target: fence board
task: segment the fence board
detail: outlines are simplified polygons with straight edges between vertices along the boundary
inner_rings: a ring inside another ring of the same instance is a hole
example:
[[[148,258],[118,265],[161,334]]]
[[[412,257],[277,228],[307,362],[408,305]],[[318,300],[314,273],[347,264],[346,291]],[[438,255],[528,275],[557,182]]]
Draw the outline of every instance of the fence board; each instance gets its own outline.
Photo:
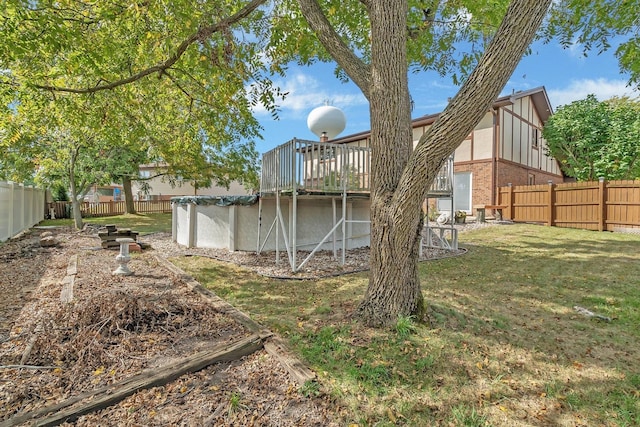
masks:
[[[499,204],[506,206],[505,217],[517,222],[535,222],[562,227],[606,231],[613,231],[620,228],[640,228],[640,181],[611,181],[566,183],[555,185],[545,185],[502,187],[498,189]]]

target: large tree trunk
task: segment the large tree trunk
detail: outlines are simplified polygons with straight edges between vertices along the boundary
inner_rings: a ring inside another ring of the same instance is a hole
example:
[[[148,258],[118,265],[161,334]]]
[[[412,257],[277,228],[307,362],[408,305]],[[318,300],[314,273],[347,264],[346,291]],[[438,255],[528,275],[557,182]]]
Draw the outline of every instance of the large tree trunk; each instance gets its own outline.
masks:
[[[549,6],[551,0],[515,0],[510,6],[501,25],[476,69],[428,132],[422,136],[408,163],[406,159],[405,138],[411,141],[410,118],[405,128],[402,122],[406,117],[404,108],[408,108],[408,96],[404,91],[406,84],[406,71],[395,70],[394,64],[406,64],[406,59],[398,52],[405,52],[406,40],[400,25],[405,25],[406,3],[372,0],[369,7],[372,32],[372,75],[370,104],[372,133],[372,206],[371,263],[370,284],[358,311],[369,324],[389,324],[396,320],[398,315],[414,315],[421,319],[425,307],[417,272],[419,238],[422,225],[420,208],[428,187],[446,159],[473,129],[485,114],[504,86],[529,45]],[[389,87],[400,88],[395,91]]]
[[[371,269],[369,286],[358,310],[363,320],[369,324],[382,325],[393,323],[399,315],[414,315],[421,318],[425,306],[420,287],[417,268],[419,237],[422,225],[420,208],[429,186],[446,159],[473,129],[490,107],[501,91],[529,45],[552,0],[513,0],[500,26],[477,67],[435,123],[421,138],[415,150],[411,153],[412,139],[409,97],[407,87],[406,28],[407,0],[373,0],[363,1],[367,6],[371,23],[372,57],[371,67],[363,63],[349,50],[327,21],[315,0],[298,0],[305,17],[325,47],[359,87],[370,101],[372,158],[371,229]]]
[[[371,25],[372,53],[370,92],[371,143],[372,150],[371,233],[371,265],[369,285],[364,299],[359,307],[359,313],[368,323],[376,325],[388,324],[396,320],[399,314],[410,315],[419,313],[423,306],[417,267],[419,236],[420,231],[414,221],[398,221],[392,200],[404,168],[412,152],[412,135],[410,101],[408,89],[406,48],[407,27],[406,20],[408,6],[406,0],[391,1],[371,1],[369,11]],[[420,212],[419,208],[409,214],[419,220]]]
[[[123,191],[125,199],[125,214],[136,214],[136,212],[133,198],[132,187],[132,182],[129,176],[122,176],[123,186]]]

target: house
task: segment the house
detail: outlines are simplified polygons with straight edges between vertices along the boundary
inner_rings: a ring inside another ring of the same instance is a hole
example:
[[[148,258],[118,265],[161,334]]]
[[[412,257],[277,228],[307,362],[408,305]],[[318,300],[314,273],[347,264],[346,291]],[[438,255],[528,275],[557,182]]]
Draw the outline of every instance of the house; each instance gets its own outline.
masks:
[[[336,258],[340,247],[343,264],[346,250],[370,246],[370,170],[371,160],[370,131],[330,140],[320,131],[320,141],[292,139],[263,154],[260,193],[251,204],[198,196],[174,199],[172,235],[176,242],[191,247],[207,247],[249,251],[275,251],[277,260],[280,249],[286,249],[291,270],[298,271],[317,250],[332,250]],[[557,162],[546,154],[546,143],[541,136],[541,129],[552,112],[545,89],[541,87],[497,99],[480,122],[444,164],[428,191],[429,197],[438,203],[438,210],[461,210],[471,213],[475,206],[496,206],[497,188],[509,184],[520,185],[563,181],[563,177]],[[430,115],[412,120],[415,145],[439,115]],[[299,250],[310,252],[302,262],[296,258]],[[450,226],[452,248],[456,245],[455,228]]]
[[[124,194],[122,185],[115,184],[111,184],[102,186],[94,185],[89,189],[84,197],[83,201],[91,203],[104,203],[114,201],[119,201],[124,200]]]
[[[540,87],[531,90],[518,92],[498,98],[474,130],[455,151],[454,160],[454,191],[453,204],[455,210],[462,210],[471,213],[474,205],[497,205],[497,188],[509,185],[532,185],[550,182],[557,183],[563,182],[563,176],[557,161],[546,154],[546,142],[542,137],[542,127],[553,112],[545,88]],[[435,121],[439,113],[421,117],[413,120],[414,147],[420,138]],[[370,134],[369,131],[332,140],[332,143],[366,147],[370,147]],[[450,210],[450,201],[448,206],[438,210]]]
[[[173,197],[178,196],[198,196],[202,195],[209,196],[242,195],[252,194],[251,189],[246,188],[240,183],[235,181],[231,183],[228,189],[224,187],[215,185],[205,188],[194,188],[192,184],[179,178],[172,181],[164,174],[167,169],[167,165],[163,163],[153,163],[139,165],[139,176],[143,180],[137,180],[132,182],[132,191],[135,200],[169,200]]]

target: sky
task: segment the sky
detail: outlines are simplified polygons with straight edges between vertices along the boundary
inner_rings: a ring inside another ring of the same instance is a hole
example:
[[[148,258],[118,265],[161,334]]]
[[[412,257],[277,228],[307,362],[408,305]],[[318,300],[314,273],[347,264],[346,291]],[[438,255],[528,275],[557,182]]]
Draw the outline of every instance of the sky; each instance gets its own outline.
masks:
[[[532,46],[532,53],[524,57],[501,93],[503,95],[544,86],[554,111],[559,107],[593,94],[601,101],[617,96],[640,97],[640,93],[627,85],[629,76],[620,73],[618,62],[611,50],[598,56],[594,53],[585,57],[578,45],[566,50],[554,43],[547,44],[537,43]],[[370,130],[368,103],[357,86],[351,82],[343,83],[334,76],[334,64],[317,64],[307,67],[291,66],[285,78],[275,80],[283,91],[290,93],[280,104],[279,121],[274,121],[269,112],[256,110],[256,115],[264,129],[262,133],[265,139],[256,141],[257,151],[263,153],[294,138],[313,140],[319,139],[307,128],[307,116],[315,108],[327,104],[340,108],[345,113],[347,121],[346,128],[338,137]],[[445,107],[448,99],[454,96],[458,89],[448,78],[443,78],[434,73],[409,74],[409,89],[415,103],[412,118],[441,112]]]

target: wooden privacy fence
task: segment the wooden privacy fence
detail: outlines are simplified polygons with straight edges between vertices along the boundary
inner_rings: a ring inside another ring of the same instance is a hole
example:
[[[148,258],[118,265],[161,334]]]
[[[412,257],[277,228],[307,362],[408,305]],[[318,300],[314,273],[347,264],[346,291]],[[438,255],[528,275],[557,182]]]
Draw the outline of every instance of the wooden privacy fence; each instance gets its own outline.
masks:
[[[503,217],[518,222],[535,222],[553,226],[604,231],[624,231],[624,229],[636,229],[640,233],[640,181],[609,181],[601,180],[597,181],[527,186],[508,186],[499,188],[499,205],[504,206]]]
[[[81,211],[83,217],[97,217],[121,215],[125,213],[125,201],[110,201],[97,203],[85,202],[81,203]],[[134,207],[137,213],[171,213],[172,211],[170,200],[155,200],[153,201],[134,201]],[[72,209],[71,202],[54,202],[49,204],[48,208],[53,209],[56,218],[68,218],[72,217]]]

